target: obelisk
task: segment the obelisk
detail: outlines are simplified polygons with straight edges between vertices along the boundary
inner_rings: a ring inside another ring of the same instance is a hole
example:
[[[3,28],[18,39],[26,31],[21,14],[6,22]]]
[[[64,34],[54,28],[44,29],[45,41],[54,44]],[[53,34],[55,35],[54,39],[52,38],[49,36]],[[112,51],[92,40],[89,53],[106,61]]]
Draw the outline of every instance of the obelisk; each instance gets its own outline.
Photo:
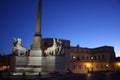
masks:
[[[39,1],[38,4],[38,13],[36,27],[36,31],[34,37],[33,43],[30,51],[30,56],[42,56],[41,43],[41,20],[42,6],[42,0],[37,0]]]

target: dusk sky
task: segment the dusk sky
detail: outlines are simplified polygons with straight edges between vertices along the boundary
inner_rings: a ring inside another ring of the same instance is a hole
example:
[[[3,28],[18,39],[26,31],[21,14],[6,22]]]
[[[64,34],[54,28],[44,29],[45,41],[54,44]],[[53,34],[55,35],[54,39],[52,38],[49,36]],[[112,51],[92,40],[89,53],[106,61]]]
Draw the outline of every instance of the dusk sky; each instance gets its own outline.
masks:
[[[41,34],[42,32],[42,38],[60,38],[71,41],[71,46],[75,46],[78,44],[82,47],[94,48],[103,46],[107,45],[108,46],[113,46],[115,50],[116,56],[120,56],[120,0],[43,0],[42,7],[42,29]],[[33,41],[33,37],[35,32],[37,16],[38,0],[0,0],[0,53],[11,53],[12,48],[13,44],[13,39],[14,37],[18,38],[18,37],[22,39],[22,45],[30,49],[30,45],[31,45]]]

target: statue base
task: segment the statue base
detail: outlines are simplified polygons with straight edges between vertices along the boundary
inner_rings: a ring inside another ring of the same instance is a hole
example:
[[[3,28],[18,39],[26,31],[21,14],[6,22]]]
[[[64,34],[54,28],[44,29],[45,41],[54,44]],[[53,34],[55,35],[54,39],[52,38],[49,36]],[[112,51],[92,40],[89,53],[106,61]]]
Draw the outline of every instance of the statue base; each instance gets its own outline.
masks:
[[[11,59],[10,67],[11,65],[11,71],[17,73],[23,73],[25,72],[27,74],[32,74],[30,75],[34,74],[32,75],[46,72],[50,73],[48,72],[58,72],[62,74],[66,73],[65,72],[65,57],[63,56],[51,56],[43,57],[29,56],[12,56]]]
[[[42,70],[44,72],[58,72],[62,74],[66,73],[65,72],[65,57],[63,56],[46,56],[48,57],[43,57],[42,60],[42,67],[43,65]]]
[[[42,57],[38,57],[28,56],[29,57],[23,56],[13,56],[11,59],[11,64],[10,64],[12,69],[10,69],[16,72],[20,72],[33,73],[38,73],[42,72],[42,64],[41,60],[42,62]]]
[[[35,49],[31,50],[30,51],[30,56],[42,56],[42,50],[41,49],[33,50]]]

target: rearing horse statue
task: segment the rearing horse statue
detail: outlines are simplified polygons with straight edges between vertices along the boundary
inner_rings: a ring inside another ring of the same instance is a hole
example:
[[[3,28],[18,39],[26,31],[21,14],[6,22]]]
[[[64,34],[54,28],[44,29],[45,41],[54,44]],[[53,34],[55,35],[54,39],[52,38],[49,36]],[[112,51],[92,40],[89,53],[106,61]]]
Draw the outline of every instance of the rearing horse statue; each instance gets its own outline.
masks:
[[[51,55],[55,55],[53,56],[57,55],[64,54],[63,45],[62,46],[62,41],[59,39],[55,40],[57,39],[53,39],[53,44],[50,48],[49,46],[45,51],[45,54],[49,56]]]
[[[27,52],[28,51],[25,47],[21,46],[21,39],[19,37],[18,39],[14,38],[14,41],[12,51],[15,55],[19,56],[24,55],[25,56]]]

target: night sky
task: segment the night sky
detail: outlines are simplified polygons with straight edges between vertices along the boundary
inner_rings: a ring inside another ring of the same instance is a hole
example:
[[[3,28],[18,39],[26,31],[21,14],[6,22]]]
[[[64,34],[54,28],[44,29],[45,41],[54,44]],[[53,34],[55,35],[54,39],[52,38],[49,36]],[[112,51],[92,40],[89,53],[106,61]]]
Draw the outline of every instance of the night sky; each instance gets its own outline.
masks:
[[[42,11],[42,29],[41,33],[43,38],[60,38],[68,40],[72,41],[71,42],[71,46],[75,46],[78,44],[82,47],[94,48],[106,45],[109,46],[113,46],[115,50],[116,54],[116,56],[120,56],[120,0],[43,0]],[[30,45],[32,44],[36,26],[37,15],[38,1],[36,0],[0,0],[0,52],[1,54],[6,53],[11,53],[12,48],[13,44],[13,39],[14,37],[18,38],[18,37],[22,39],[22,45],[30,49]]]

